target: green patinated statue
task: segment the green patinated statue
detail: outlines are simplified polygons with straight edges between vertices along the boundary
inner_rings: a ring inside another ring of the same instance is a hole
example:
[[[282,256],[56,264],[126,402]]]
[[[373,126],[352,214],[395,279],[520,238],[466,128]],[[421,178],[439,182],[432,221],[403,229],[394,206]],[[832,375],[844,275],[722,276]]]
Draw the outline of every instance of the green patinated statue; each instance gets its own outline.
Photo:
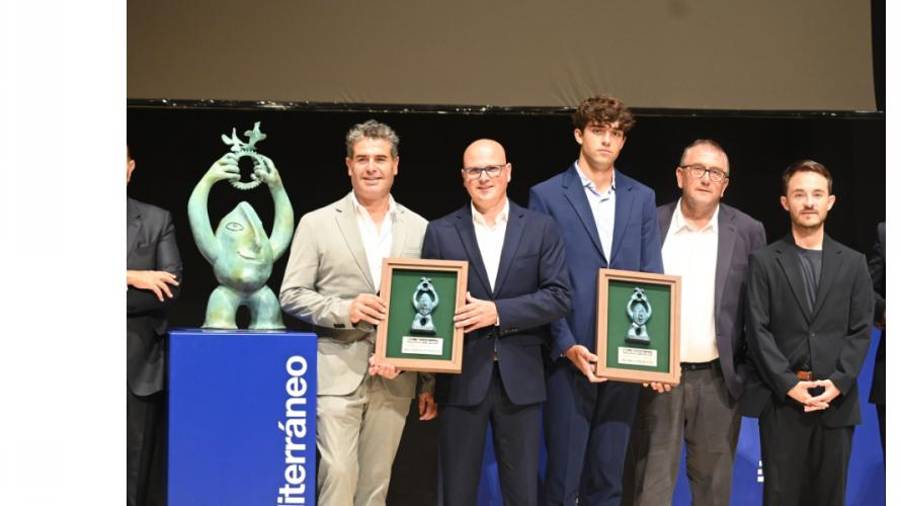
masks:
[[[223,142],[231,146],[231,151],[213,164],[195,187],[189,199],[188,212],[192,233],[202,255],[209,261],[220,284],[209,296],[203,328],[237,329],[235,317],[239,306],[244,305],[250,309],[250,329],[284,329],[279,300],[266,283],[271,274],[273,263],[288,249],[294,228],[293,210],[277,169],[271,160],[255,151],[255,144],[267,137],[260,131],[258,121],[252,131],[245,131],[250,141],[244,144],[232,131],[231,137],[222,136]],[[210,189],[216,182],[227,180],[237,189],[250,189],[264,183],[268,186],[274,202],[275,216],[271,238],[267,234],[255,210],[246,202],[242,202],[222,219],[214,233],[211,226],[207,206]],[[242,182],[238,162],[243,156],[253,159],[253,172],[249,182]]]

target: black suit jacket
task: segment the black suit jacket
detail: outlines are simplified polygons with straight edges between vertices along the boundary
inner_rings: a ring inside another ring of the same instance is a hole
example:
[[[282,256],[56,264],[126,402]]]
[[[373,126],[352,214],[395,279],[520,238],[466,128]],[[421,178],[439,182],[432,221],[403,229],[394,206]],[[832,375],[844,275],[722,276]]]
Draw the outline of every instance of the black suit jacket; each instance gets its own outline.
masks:
[[[422,258],[469,261],[468,290],[474,298],[495,301],[499,315],[500,327],[487,327],[464,335],[463,372],[457,375],[438,374],[436,392],[438,402],[450,405],[471,406],[482,402],[486,396],[493,368],[493,351],[497,353],[500,373],[507,395],[514,404],[530,404],[545,401],[546,395],[541,345],[549,345],[549,323],[564,316],[570,308],[570,295],[563,243],[552,220],[548,217],[521,207],[510,201],[509,216],[494,290],[490,289],[489,281],[476,239],[470,205],[430,223],[424,238]]]
[[[869,260],[869,271],[873,283],[875,302],[875,322],[884,322],[885,312],[886,280],[885,275],[886,261],[885,222],[880,222],[877,228],[878,240],[875,246],[873,254]],[[886,328],[882,333],[876,355],[869,401],[876,404],[885,405],[885,369],[886,347]]]
[[[758,416],[771,403],[794,403],[786,394],[798,382],[796,371],[800,365],[788,359],[802,347],[807,347],[814,379],[831,379],[841,393],[820,416],[824,425],[831,427],[854,425],[860,422],[858,394],[856,380],[868,349],[873,306],[872,286],[863,255],[835,241],[826,235],[824,239],[821,274],[814,307],[811,312],[806,302],[800,263],[792,235],[788,236],[751,255],[748,283],[747,323],[748,327],[748,347],[759,376],[748,382],[742,403],[746,416]]]
[[[160,302],[153,292],[129,286],[127,292],[127,387],[136,395],[145,396],[161,391],[164,385],[165,357],[164,337],[166,332],[166,309],[174,299],[166,298],[165,302]],[[176,242],[173,224],[169,212],[157,207],[129,198],[127,202],[127,270],[158,270],[171,272],[181,281],[182,264]],[[179,287],[171,287],[174,297],[179,295]]]
[[[718,214],[718,243],[715,281],[714,312],[716,339],[723,375],[730,395],[735,400],[741,397],[743,390],[743,379],[746,375],[745,355],[744,310],[746,294],[746,279],[749,257],[752,252],[766,246],[766,237],[763,225],[748,215],[728,205],[720,204]],[[677,201],[657,208],[660,228],[660,235],[664,245],[677,203]],[[688,308],[681,313],[686,316],[690,315],[689,302]]]

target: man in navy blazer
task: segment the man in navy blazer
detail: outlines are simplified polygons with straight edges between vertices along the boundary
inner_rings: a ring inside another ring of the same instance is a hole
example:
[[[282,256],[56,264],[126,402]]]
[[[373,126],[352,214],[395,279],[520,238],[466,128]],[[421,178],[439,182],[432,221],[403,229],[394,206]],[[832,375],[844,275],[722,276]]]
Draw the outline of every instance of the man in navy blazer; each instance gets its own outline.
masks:
[[[476,505],[487,422],[491,422],[505,505],[536,505],[541,416],[541,404],[546,398],[542,346],[549,344],[549,323],[564,316],[571,306],[563,244],[552,220],[516,205],[507,198],[506,190],[512,171],[502,146],[493,140],[483,139],[473,142],[464,152],[462,179],[472,203],[427,225],[421,257],[425,258],[469,261],[469,279],[466,303],[454,315],[455,326],[465,330],[462,373],[457,375],[438,375],[436,393],[440,406],[440,453],[444,505]]]
[[[640,385],[606,381],[594,375],[597,308],[597,278],[600,267],[658,273],[663,271],[654,191],[615,169],[614,163],[634,122],[633,116],[621,101],[607,95],[584,99],[573,115],[575,139],[581,147],[578,160],[567,170],[531,188],[529,207],[551,216],[556,222],[563,238],[573,294],[572,310],[565,318],[553,323],[548,384],[548,401],[545,407],[544,426],[548,455],[545,491],[547,505],[572,504],[580,497],[579,505],[618,505],[622,494],[622,474],[628,441],[637,403]]]

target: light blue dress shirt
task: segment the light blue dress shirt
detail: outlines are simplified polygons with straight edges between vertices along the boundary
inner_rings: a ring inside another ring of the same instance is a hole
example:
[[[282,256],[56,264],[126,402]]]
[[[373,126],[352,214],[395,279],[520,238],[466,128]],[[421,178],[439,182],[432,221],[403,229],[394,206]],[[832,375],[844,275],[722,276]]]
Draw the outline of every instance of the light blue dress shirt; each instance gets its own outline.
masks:
[[[612,262],[611,257],[615,216],[615,169],[613,169],[612,182],[610,189],[602,193],[598,191],[594,182],[585,176],[576,160],[575,166],[591,209],[603,252],[608,264]]]

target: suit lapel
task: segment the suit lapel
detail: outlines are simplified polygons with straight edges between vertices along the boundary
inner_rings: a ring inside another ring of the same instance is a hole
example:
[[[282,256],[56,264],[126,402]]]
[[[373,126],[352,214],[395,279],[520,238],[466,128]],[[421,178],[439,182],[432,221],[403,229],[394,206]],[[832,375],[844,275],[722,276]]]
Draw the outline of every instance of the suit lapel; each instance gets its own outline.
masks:
[[[375,291],[373,279],[369,270],[367,258],[357,224],[350,193],[337,205],[336,224],[352,256],[370,288]]]
[[[616,171],[615,177],[616,182],[615,199],[616,197],[612,253],[607,260],[609,265],[616,255],[618,251],[622,246],[624,235],[628,227],[629,220],[635,201],[631,192],[633,185],[629,179],[623,176],[620,172]]]
[[[499,294],[511,268],[514,257],[515,258],[524,228],[524,210],[510,200],[509,213],[500,260],[495,287],[493,293],[495,297]]]
[[[808,324],[811,320],[810,309],[808,306],[805,294],[805,290],[798,256],[792,250],[794,246],[792,237],[788,236],[780,241],[776,253],[776,258],[786,276],[799,308]]]
[[[396,203],[396,210],[392,219],[391,257],[399,257],[403,254],[406,235],[405,219],[404,210]]]
[[[811,315],[811,321],[816,319],[818,314],[822,308],[829,294],[831,286],[835,278],[839,277],[841,271],[843,267],[843,259],[842,250],[826,235],[823,242],[823,248],[821,272],[815,300],[815,305]]]
[[[661,208],[658,212],[658,220],[660,232],[661,246],[665,243],[671,223],[675,208],[678,204],[678,200],[675,203],[669,204]]]
[[[595,248],[609,263],[602,250],[596,225],[588,200],[584,193],[584,188],[573,164],[565,174],[564,189],[564,195],[572,206],[582,223]]]
[[[715,282],[715,314],[719,314],[719,309],[721,305],[721,298],[725,290],[725,285],[731,266],[735,243],[737,239],[736,227],[733,222],[734,218],[734,214],[730,209],[725,207],[720,204],[718,213],[718,237]]]
[[[482,284],[484,289],[484,293],[491,294],[490,284],[482,258],[478,247],[473,225],[471,211],[468,204],[456,212],[456,228],[463,246],[470,261],[470,270],[474,270],[478,279]]]
[[[133,251],[141,227],[140,212],[137,206],[133,203],[132,199],[128,199],[127,204],[127,215],[128,219],[127,228],[127,254],[129,254]]]

